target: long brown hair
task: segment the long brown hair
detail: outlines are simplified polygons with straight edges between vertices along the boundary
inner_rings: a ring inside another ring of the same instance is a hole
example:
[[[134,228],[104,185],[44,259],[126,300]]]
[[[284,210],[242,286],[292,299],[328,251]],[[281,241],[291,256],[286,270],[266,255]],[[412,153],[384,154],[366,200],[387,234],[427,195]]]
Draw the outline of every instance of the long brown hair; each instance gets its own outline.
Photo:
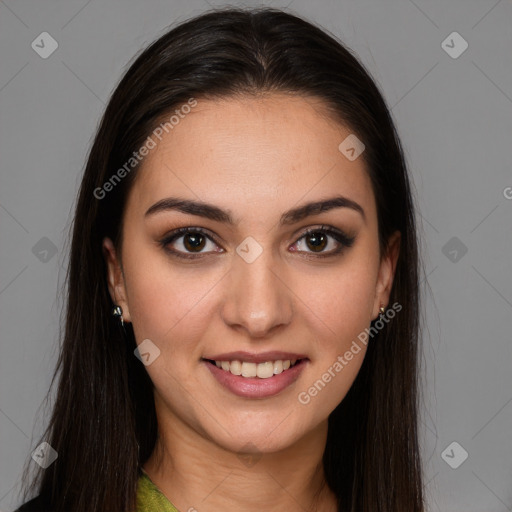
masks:
[[[105,261],[102,252],[102,239],[108,235],[120,250],[120,233],[126,196],[136,175],[137,166],[114,185],[105,198],[98,198],[98,191],[126,163],[163,117],[189,100],[278,91],[320,98],[336,120],[349,127],[367,147],[363,155],[376,199],[381,253],[385,252],[387,239],[396,230],[401,231],[401,248],[389,304],[401,303],[402,311],[370,340],[362,367],[350,391],[329,417],[328,437],[323,461],[327,482],[338,498],[339,511],[419,512],[423,510],[422,481],[417,429],[419,316],[418,253],[414,209],[405,159],[390,113],[374,81],[350,51],[328,33],[295,16],[275,9],[247,9],[214,10],[181,24],[155,41],[135,59],[112,94],[91,148],[77,199],[67,280],[67,309],[62,344],[54,379],[59,379],[56,399],[48,427],[43,437],[58,453],[57,461],[34,477],[24,496],[35,491],[50,510],[80,512],[135,511],[136,483],[142,467],[154,448],[157,432],[152,383],[144,367],[133,354],[136,344],[131,326],[126,324],[126,333],[111,314],[112,303],[107,286]]]

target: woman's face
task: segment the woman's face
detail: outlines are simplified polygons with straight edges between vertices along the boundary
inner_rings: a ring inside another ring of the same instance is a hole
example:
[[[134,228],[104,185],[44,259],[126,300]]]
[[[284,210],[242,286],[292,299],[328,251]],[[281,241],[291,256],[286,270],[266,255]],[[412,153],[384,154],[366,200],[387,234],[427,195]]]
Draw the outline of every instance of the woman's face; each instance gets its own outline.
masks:
[[[154,384],[157,413],[166,424],[189,429],[227,449],[237,451],[249,443],[263,453],[287,448],[319,427],[345,396],[362,365],[367,346],[358,337],[378,314],[380,304],[387,305],[397,254],[397,247],[380,261],[375,200],[362,156],[349,160],[338,147],[351,131],[326,117],[319,100],[275,93],[261,98],[202,100],[169,131],[145,157],[127,200],[123,226],[122,270],[109,238],[104,243],[109,264],[109,288],[114,302],[122,307],[124,321],[132,322],[137,343],[142,344],[146,368]],[[238,360],[226,370],[206,360]],[[191,234],[179,233],[171,240],[177,228],[190,228]],[[300,360],[296,366],[283,370],[292,359]],[[305,206],[327,201],[323,208]],[[256,367],[255,361],[270,361]],[[176,199],[184,202],[176,208]]]

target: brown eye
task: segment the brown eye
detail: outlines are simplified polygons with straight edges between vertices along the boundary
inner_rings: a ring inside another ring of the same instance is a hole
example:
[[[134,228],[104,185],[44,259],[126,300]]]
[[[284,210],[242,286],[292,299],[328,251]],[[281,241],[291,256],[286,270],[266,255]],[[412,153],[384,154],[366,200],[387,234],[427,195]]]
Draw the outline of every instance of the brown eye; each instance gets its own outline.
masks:
[[[181,228],[174,231],[164,238],[160,243],[166,252],[178,257],[192,259],[190,258],[202,257],[212,253],[224,252],[203,229],[199,228]]]
[[[194,233],[191,233],[184,235],[184,239],[183,244],[186,250],[193,252],[199,250],[203,249],[206,243],[206,238],[202,234]]]
[[[355,240],[355,236],[349,236],[337,229],[321,226],[323,227],[310,229],[294,244],[296,247],[295,252],[302,252],[306,254],[314,254],[319,257],[323,257],[334,256],[342,252],[344,249],[352,246]],[[305,249],[300,247],[305,245]]]
[[[328,241],[327,237],[324,233],[320,232],[314,232],[309,234],[305,237],[307,241],[307,245],[312,251],[317,252],[321,252],[327,245]]]

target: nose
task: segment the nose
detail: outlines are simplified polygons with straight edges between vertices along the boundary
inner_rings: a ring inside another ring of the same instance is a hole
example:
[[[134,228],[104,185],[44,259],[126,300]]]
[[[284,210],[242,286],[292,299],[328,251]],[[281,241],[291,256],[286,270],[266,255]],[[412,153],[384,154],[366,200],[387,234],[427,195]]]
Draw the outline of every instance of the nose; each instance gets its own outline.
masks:
[[[222,309],[223,320],[229,327],[245,334],[251,338],[259,338],[266,337],[290,323],[293,315],[293,293],[286,284],[286,277],[280,273],[280,267],[273,262],[270,251],[264,251],[255,261],[248,263],[236,254],[234,258],[233,265],[227,277],[226,294]]]

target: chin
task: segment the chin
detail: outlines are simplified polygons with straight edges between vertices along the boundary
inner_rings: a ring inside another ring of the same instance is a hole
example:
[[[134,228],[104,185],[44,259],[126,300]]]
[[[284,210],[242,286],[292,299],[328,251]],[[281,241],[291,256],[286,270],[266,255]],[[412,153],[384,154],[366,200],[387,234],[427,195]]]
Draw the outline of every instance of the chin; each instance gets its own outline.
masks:
[[[225,424],[226,430],[221,429],[215,433],[209,432],[209,437],[222,448],[235,453],[259,454],[272,453],[287,449],[300,439],[301,433],[292,429],[294,427],[282,419],[275,421],[269,422],[268,427],[261,424],[252,428],[242,428],[239,423],[234,429]]]

